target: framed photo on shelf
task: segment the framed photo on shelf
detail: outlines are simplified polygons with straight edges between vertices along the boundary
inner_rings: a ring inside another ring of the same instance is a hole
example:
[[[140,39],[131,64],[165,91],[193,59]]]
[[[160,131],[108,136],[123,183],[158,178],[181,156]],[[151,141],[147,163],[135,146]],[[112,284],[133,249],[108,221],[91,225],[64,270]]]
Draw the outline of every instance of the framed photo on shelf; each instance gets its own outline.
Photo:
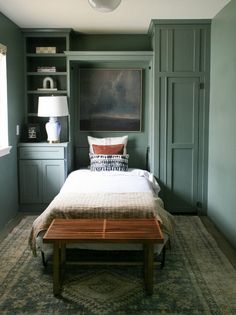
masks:
[[[41,131],[40,124],[34,123],[36,124],[27,124],[26,133],[27,141],[30,142],[37,142],[41,141]]]
[[[136,132],[141,131],[142,103],[142,69],[107,69],[81,68],[79,71],[79,109],[80,131],[125,131]]]

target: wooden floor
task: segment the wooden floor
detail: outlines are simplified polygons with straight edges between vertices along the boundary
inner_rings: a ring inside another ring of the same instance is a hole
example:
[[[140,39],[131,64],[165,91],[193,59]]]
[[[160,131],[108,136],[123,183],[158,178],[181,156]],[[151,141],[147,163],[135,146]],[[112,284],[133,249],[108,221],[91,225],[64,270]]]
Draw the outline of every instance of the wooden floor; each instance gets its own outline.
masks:
[[[213,236],[217,243],[219,247],[229,260],[235,269],[236,269],[236,250],[221,233],[210,219],[206,216],[200,216],[201,220],[204,225],[210,234]],[[5,238],[8,233],[16,226],[25,215],[30,215],[30,213],[22,212],[21,212],[14,218],[8,223],[2,231],[0,231],[0,241]]]

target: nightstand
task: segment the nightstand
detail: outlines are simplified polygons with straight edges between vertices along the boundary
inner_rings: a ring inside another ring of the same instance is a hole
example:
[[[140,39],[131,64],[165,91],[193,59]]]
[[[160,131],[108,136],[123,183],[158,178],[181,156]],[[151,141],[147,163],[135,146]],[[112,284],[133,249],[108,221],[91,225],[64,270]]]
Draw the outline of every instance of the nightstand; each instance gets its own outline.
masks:
[[[69,142],[64,143],[53,144],[43,143],[19,143],[18,148],[19,174],[19,185],[20,205],[20,209],[34,211],[43,210],[47,204],[49,204],[58,193],[66,178],[68,173],[69,149]]]

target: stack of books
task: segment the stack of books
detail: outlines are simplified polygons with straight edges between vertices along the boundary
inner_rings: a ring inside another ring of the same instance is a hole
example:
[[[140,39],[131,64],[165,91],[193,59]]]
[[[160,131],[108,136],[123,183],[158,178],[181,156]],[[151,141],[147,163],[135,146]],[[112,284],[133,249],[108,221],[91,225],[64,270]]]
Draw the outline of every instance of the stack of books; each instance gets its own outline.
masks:
[[[56,47],[36,47],[36,53],[39,54],[55,54],[56,52]]]
[[[39,66],[41,67],[37,67],[37,72],[56,72],[56,67],[54,66]]]

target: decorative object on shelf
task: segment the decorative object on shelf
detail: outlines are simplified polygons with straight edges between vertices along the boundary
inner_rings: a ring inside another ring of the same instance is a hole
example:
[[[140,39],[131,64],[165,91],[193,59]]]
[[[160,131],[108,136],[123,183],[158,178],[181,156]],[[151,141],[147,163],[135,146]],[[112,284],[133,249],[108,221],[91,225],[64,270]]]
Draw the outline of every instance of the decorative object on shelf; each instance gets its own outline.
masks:
[[[55,91],[58,89],[54,87],[54,82],[52,78],[50,77],[45,77],[43,81],[43,88],[38,88],[39,91]]]
[[[67,98],[66,96],[40,96],[38,100],[38,116],[41,117],[49,117],[49,122],[46,123],[46,129],[49,143],[56,143],[60,142],[60,137],[61,125],[57,118],[58,117],[69,116]]]
[[[114,10],[120,5],[121,1],[122,0],[88,0],[89,3],[92,8],[100,12],[110,12]]]
[[[55,54],[56,52],[56,47],[36,47],[36,53],[39,54]]]
[[[142,103],[142,69],[101,69],[79,69],[79,106],[80,110],[78,119],[80,120],[80,130],[83,131],[137,131],[141,131]]]
[[[41,139],[40,124],[27,124],[27,141],[30,142],[39,142]]]
[[[37,72],[56,72],[56,67],[54,66],[41,66],[37,67]]]

